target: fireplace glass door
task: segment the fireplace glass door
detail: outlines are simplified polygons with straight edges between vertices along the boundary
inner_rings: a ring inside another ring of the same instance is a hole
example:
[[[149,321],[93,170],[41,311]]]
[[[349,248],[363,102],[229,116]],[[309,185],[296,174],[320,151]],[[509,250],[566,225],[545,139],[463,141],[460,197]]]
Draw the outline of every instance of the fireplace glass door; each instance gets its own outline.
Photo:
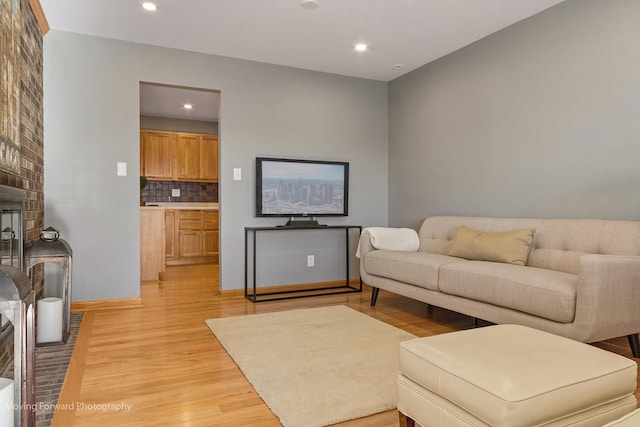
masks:
[[[22,244],[20,237],[22,234],[22,212],[13,210],[2,210],[0,218],[0,232],[1,240],[0,244],[1,256],[1,264],[13,266],[22,270]]]
[[[0,186],[0,264],[12,266],[23,271],[24,225],[25,198],[23,191],[13,188],[4,186]]]

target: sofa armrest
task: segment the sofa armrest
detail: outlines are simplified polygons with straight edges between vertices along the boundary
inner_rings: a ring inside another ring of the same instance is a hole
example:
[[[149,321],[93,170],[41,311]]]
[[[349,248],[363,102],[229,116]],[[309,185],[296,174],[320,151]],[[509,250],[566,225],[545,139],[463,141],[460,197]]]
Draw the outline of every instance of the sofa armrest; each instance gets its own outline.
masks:
[[[356,253],[356,257],[363,259],[365,254],[375,249],[371,242],[371,237],[366,228],[365,228],[361,234],[359,240],[358,247]]]
[[[377,227],[367,227],[362,231],[356,256],[360,258],[370,251],[376,249],[411,251],[416,252],[419,248],[419,240],[417,232],[413,229],[405,228]]]
[[[578,279],[577,283],[576,322],[584,323],[590,330],[585,341],[592,342],[614,337],[640,333],[640,256],[632,256],[602,255],[589,254],[581,257],[579,261]]]

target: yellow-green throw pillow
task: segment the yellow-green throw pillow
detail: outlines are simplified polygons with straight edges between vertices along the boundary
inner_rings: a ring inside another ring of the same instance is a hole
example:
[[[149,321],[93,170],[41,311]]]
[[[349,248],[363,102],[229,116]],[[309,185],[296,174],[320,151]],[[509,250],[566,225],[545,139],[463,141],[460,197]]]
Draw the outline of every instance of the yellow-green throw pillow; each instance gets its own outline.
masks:
[[[535,229],[523,229],[503,232],[489,233],[474,230],[465,226],[461,226],[458,230],[449,251],[448,255],[473,260],[477,260],[501,262],[525,266],[526,264]]]

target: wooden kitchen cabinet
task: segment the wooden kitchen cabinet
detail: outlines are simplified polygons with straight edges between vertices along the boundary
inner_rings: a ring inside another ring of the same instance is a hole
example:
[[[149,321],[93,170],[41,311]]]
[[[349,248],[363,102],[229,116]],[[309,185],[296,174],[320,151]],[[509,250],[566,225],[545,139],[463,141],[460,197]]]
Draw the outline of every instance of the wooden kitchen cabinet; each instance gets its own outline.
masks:
[[[219,252],[218,245],[219,228],[218,221],[218,212],[210,210],[167,210],[166,223],[166,265],[190,264],[212,262],[216,260]],[[173,220],[175,225],[170,225]],[[173,216],[168,213],[173,212]]]
[[[219,147],[218,142],[218,136],[212,135],[204,135],[201,140],[200,157],[200,178],[204,180],[213,181],[218,181],[218,151]]]
[[[218,211],[203,211],[204,215],[203,247],[202,248],[203,256],[218,256],[219,252],[219,234]]]
[[[218,181],[218,137],[214,135],[208,135],[186,134],[180,133],[177,137],[177,151],[176,176],[177,180],[196,181]]]
[[[203,231],[203,256],[218,256],[219,250],[218,251],[219,239],[219,231]]]
[[[177,136],[177,142],[176,149],[177,153],[176,160],[176,180],[197,180],[201,179],[201,144],[202,136],[195,134],[187,134],[179,133]]]
[[[166,210],[165,213],[165,259],[168,260],[176,259],[178,257],[177,246],[177,223],[176,221],[177,211],[173,210]]]
[[[197,257],[202,257],[202,231],[179,231],[179,244],[180,258]]]
[[[179,253],[179,258],[192,257],[198,257],[202,256],[202,236],[203,226],[202,211],[198,210],[180,210],[179,212],[178,229]]]
[[[202,231],[202,210],[179,210],[179,231]]]
[[[159,180],[193,182],[218,182],[218,135],[169,132],[149,131],[141,131],[141,174],[153,180]]]
[[[164,271],[166,263],[164,255],[163,247],[165,247],[165,235],[164,231],[165,225],[165,220],[164,211],[160,208],[146,208],[144,207],[140,209],[140,230],[141,270],[140,274],[141,280],[159,280],[160,273]]]
[[[174,175],[174,158],[175,142],[176,134],[169,132],[143,131],[141,134],[141,168],[142,172],[147,178],[172,180]]]

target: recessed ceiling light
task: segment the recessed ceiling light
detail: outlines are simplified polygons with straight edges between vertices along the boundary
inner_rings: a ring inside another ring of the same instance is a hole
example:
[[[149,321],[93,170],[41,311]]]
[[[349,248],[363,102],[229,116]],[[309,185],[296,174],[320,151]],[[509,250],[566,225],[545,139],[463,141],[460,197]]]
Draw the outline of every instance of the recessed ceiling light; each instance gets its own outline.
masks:
[[[302,0],[300,4],[300,6],[304,9],[308,10],[312,10],[318,8],[319,4],[317,0]]]
[[[142,5],[143,8],[148,11],[155,11],[157,8],[156,4],[155,4],[151,2],[144,2]]]
[[[355,47],[356,51],[362,52],[367,50],[368,48],[368,46],[367,45],[363,43],[358,43],[360,44],[356,44]]]
[[[189,103],[183,105],[184,109],[185,109],[189,110],[193,108],[193,105],[191,104],[187,104]]]
[[[403,64],[396,64],[391,67],[396,70],[400,70],[404,68],[406,66]]]

